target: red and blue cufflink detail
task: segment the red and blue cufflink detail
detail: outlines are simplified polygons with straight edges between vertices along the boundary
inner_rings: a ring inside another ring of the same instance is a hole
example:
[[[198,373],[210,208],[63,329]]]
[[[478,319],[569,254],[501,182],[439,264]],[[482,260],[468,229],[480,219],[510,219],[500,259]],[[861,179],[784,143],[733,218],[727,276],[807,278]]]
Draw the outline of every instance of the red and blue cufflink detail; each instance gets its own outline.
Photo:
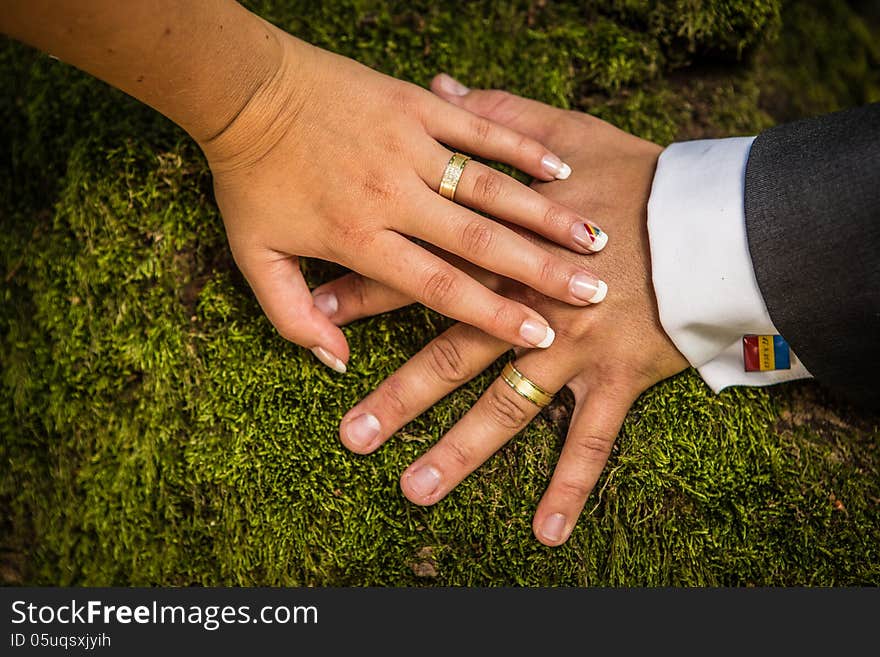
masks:
[[[743,349],[744,369],[748,372],[754,371],[758,372],[791,369],[791,360],[789,344],[779,335],[743,335]]]

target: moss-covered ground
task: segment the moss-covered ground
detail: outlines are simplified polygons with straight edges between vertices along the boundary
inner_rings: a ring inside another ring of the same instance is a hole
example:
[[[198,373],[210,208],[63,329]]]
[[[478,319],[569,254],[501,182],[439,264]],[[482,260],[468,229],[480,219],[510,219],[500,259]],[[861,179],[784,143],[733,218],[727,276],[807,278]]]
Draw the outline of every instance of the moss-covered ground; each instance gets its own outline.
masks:
[[[416,306],[346,328],[353,352],[349,374],[337,376],[274,333],[230,259],[204,159],[183,132],[149,109],[66,65],[7,40],[0,45],[0,581],[7,584],[112,585],[833,585],[880,584],[880,420],[831,399],[813,382],[712,394],[692,370],[653,388],[634,405],[601,482],[569,543],[560,549],[544,548],[531,537],[530,518],[558,457],[570,402],[566,394],[448,498],[432,509],[417,508],[402,497],[397,484],[401,469],[450,427],[498,372],[497,366],[414,422],[375,456],[350,455],[336,439],[341,414],[447,324],[447,320]],[[248,3],[261,15],[303,38],[424,86],[436,71],[446,70],[472,86],[494,86],[594,114],[660,143],[696,137],[751,134],[781,121],[880,99],[880,18],[874,2],[741,0],[532,2],[270,1]],[[305,267],[312,284],[339,273],[335,266],[312,262]]]

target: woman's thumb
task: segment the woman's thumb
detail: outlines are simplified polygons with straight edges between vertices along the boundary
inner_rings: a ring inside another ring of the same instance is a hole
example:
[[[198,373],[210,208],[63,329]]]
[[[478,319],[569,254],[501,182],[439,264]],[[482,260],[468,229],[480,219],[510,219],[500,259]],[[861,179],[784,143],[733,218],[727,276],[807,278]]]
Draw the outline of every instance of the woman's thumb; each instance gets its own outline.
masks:
[[[340,373],[344,373],[349,356],[349,348],[342,332],[315,303],[299,268],[297,257],[272,254],[274,257],[260,258],[239,264],[266,315],[282,337],[304,347],[309,348],[322,363]]]

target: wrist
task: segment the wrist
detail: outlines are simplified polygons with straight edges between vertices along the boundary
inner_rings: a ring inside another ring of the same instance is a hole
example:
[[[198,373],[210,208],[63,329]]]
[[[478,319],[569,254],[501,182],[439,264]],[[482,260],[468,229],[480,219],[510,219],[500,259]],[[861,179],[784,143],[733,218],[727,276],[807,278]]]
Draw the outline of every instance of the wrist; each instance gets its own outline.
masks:
[[[13,2],[0,13],[0,29],[7,33],[95,76],[154,108],[182,127],[199,143],[222,131],[242,109],[261,84],[277,70],[281,55],[278,30],[233,0],[155,0],[151,2],[120,2],[113,0],[53,1]]]
[[[223,115],[225,119],[222,123],[214,122],[215,129],[194,137],[204,153],[215,174],[222,171],[247,167],[261,160],[291,127],[299,116],[313,85],[308,79],[316,48],[256,17],[264,25],[262,39],[273,46],[264,56],[254,63],[235,96],[228,103]]]
[[[215,26],[215,34],[221,41],[209,45],[207,49],[211,54],[205,63],[199,65],[198,88],[194,102],[183,104],[167,115],[191,135],[203,150],[209,145],[220,140],[247,111],[264,89],[270,87],[284,65],[284,52],[280,30],[258,16],[234,3],[236,13],[241,12],[239,16],[231,15]]]

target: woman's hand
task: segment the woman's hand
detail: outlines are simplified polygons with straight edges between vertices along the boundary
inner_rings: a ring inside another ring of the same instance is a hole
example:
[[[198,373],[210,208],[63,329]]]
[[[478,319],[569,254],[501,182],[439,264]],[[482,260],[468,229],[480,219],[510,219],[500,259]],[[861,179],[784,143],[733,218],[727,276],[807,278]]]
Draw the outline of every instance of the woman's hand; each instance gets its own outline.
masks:
[[[571,427],[552,480],[534,516],[533,531],[541,542],[551,546],[565,543],[606,463],[620,427],[633,401],[651,385],[684,369],[688,365],[661,328],[651,281],[646,206],[660,147],[623,132],[593,117],[561,110],[496,91],[476,91],[450,100],[480,115],[509,126],[555,148],[576,171],[567,183],[539,183],[533,187],[554,200],[599,218],[614,231],[615,240],[589,263],[609,285],[608,299],[596,308],[577,308],[555,301],[509,280],[500,283],[499,291],[541,311],[556,327],[557,339],[548,350],[519,350],[515,366],[529,379],[551,393],[568,385],[576,401]],[[357,453],[371,453],[404,425],[477,374],[510,349],[511,344],[461,323],[439,336],[343,417],[340,432],[343,443]],[[435,446],[404,471],[400,485],[409,500],[425,506],[439,501],[533,419],[540,409],[498,378],[471,409]],[[317,293],[336,296],[338,309],[331,317],[339,323],[394,308],[405,302],[396,292],[371,284],[363,285],[353,274],[318,288]],[[585,259],[537,239],[547,249],[577,265]]]
[[[572,170],[537,140],[441,99],[423,89],[376,72],[349,59],[315,48],[267,24],[267,32],[281,44],[280,65],[220,135],[200,141],[213,172],[216,195],[235,258],[271,322],[285,338],[312,349],[325,364],[344,372],[349,353],[343,334],[325,315],[335,310],[331,296],[311,296],[298,267],[297,255],[335,261],[436,310],[474,326],[512,345],[547,348],[555,336],[546,319],[523,302],[496,294],[453,265],[409,239],[414,238],[567,303],[582,306],[602,299],[604,287],[583,261],[574,261],[539,247],[506,226],[479,215],[475,209],[526,228],[583,254],[601,249],[607,239],[581,215],[475,160],[466,164],[453,203],[436,193],[453,148],[510,164],[541,180],[565,179]],[[447,78],[452,93],[463,91]]]
[[[309,348],[328,366],[343,372],[350,353],[342,332],[320,311],[333,311],[331,298],[311,297],[298,267],[297,255],[333,260],[439,310],[519,346],[548,347],[555,335],[543,317],[523,304],[497,295],[415,241],[524,283],[553,297],[579,306],[600,300],[602,285],[589,270],[532,245],[505,226],[480,215],[465,206],[530,229],[582,254],[600,250],[607,239],[582,217],[492,169],[473,161],[464,168],[453,202],[437,194],[441,179],[454,149],[508,163],[541,180],[565,179],[572,170],[539,142],[440,99],[425,90],[378,73],[351,60],[311,46],[273,26],[232,0],[121,2],[114,0],[8,0],[0,14],[0,31],[31,44],[102,79],[157,109],[184,128],[201,146],[213,171],[216,194],[234,256],[270,320],[284,337]],[[466,91],[447,78],[452,94]]]

